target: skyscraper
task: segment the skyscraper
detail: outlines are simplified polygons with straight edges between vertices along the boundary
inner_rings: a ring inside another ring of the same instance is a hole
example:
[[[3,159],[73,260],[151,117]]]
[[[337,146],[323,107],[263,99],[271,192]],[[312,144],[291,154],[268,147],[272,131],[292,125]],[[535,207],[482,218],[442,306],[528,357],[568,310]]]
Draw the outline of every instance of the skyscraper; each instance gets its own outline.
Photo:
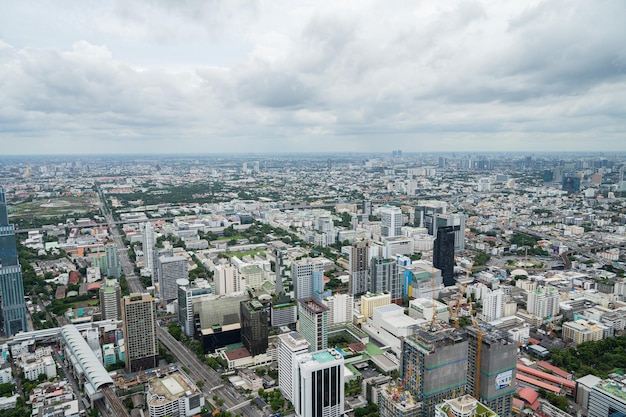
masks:
[[[258,300],[240,301],[241,332],[241,341],[253,357],[266,352],[268,347],[269,306],[265,306]]]
[[[446,213],[447,203],[443,201],[433,200],[427,200],[416,206],[414,210],[414,225],[417,227],[422,227],[426,228],[429,234],[433,235],[433,226],[435,215]]]
[[[298,300],[299,306],[299,329],[300,333],[311,345],[310,350],[315,351],[327,348],[328,338],[328,313],[329,309],[319,301],[311,297]]]
[[[439,228],[448,226],[452,226],[455,234],[454,249],[456,254],[465,251],[465,233],[466,215],[462,213],[449,213],[447,214],[437,214],[434,219],[432,235],[436,237]]]
[[[214,293],[217,295],[227,295],[242,292],[244,289],[239,271],[234,265],[216,265],[214,279]]]
[[[154,273],[153,269],[154,259],[155,237],[154,230],[150,222],[142,223],[142,246],[144,265],[144,270],[149,273],[153,280],[152,284],[155,285],[154,277]]]
[[[496,320],[503,316],[504,298],[504,294],[502,290],[489,291],[484,297],[483,306],[483,312],[484,320],[488,322]]]
[[[393,237],[402,235],[401,229],[403,222],[403,216],[402,212],[400,208],[387,205],[379,209],[381,216],[382,221],[381,234],[384,237]]]
[[[394,304],[402,301],[402,276],[398,269],[398,265],[394,259],[387,259],[380,257],[373,257],[371,261],[370,270],[370,293],[376,293],[389,292],[391,295],[391,300]]]
[[[438,228],[433,251],[433,263],[435,267],[441,270],[444,286],[451,286],[455,285],[454,274],[454,252],[455,234],[453,225]]]
[[[18,258],[15,235],[15,229],[13,224],[9,224],[8,217],[8,210],[6,204],[6,197],[4,189],[0,186],[0,303],[1,307],[0,314],[0,320],[2,320],[2,328],[5,336],[12,336],[21,331],[27,330],[26,317],[26,308],[25,303],[22,273]]]
[[[113,243],[108,243],[105,248],[106,253],[107,271],[107,275],[110,277],[114,277],[119,279],[121,275],[121,267],[117,251],[118,251],[117,245]]]
[[[129,296],[125,296],[122,300],[122,309],[123,331],[126,352],[125,355],[126,369],[130,372],[135,372],[155,368],[158,361],[158,342],[155,325],[156,317],[156,308],[154,300],[152,296],[148,294],[133,293]]]
[[[557,288],[550,286],[546,286],[544,287],[538,287],[536,290],[528,292],[527,306],[527,310],[529,313],[541,318],[545,318],[557,315],[559,311],[559,302],[560,296]]]
[[[298,378],[296,379],[297,387],[294,391],[296,395],[293,402],[296,414],[300,417],[344,417],[344,357],[334,349],[325,349],[320,351],[298,355],[296,359],[296,367],[295,371]]]
[[[291,267],[291,276],[294,287],[294,294],[296,299],[311,297],[313,296],[315,288],[313,277],[313,272],[323,272],[323,264],[319,259],[313,258],[305,258],[292,262]]]
[[[368,291],[369,277],[369,241],[360,241],[352,245],[350,249],[349,260],[349,270],[350,280],[349,282],[350,294],[354,296],[359,296]]]
[[[105,285],[101,286],[99,291],[100,305],[102,320],[119,320],[121,317],[121,290],[119,284],[114,280],[106,280]]]
[[[468,346],[467,393],[471,395],[493,410],[500,416],[507,416],[512,415],[512,401],[515,390],[515,382],[517,358],[517,344],[508,340],[507,335],[497,330],[488,331],[467,327]],[[477,348],[480,342],[481,348]]]
[[[178,287],[176,283],[178,279],[188,279],[187,260],[181,256],[174,256],[170,257],[166,256],[161,256],[158,263],[159,267],[159,295],[162,301],[172,301],[178,297]]]

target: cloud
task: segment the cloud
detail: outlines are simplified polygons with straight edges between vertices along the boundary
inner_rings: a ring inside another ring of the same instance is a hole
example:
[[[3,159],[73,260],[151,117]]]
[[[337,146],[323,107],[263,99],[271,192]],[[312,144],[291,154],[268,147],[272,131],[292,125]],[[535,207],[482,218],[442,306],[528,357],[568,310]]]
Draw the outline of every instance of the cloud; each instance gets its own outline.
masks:
[[[531,146],[546,150],[571,149],[595,149],[598,142],[608,150],[624,150],[621,134],[625,129],[626,51],[622,21],[626,7],[621,1],[576,2],[563,0],[526,2],[506,1],[399,2],[365,1],[328,2],[248,1],[173,2],[149,1],[99,3],[67,9],[62,28],[43,18],[46,12],[21,3],[10,6],[0,26],[11,29],[0,34],[0,138],[10,154],[55,147],[34,148],[31,144],[54,140],[58,152],[90,152],[103,146],[117,152],[184,148],[197,151],[332,150],[386,150],[390,147],[408,150],[519,150]],[[4,19],[32,17],[37,24],[23,30]]]

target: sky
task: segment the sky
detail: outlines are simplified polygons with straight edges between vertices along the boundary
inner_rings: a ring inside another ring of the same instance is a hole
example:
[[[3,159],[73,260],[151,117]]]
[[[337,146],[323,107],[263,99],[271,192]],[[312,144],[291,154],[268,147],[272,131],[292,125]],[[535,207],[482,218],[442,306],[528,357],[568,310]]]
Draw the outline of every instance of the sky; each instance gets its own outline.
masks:
[[[327,0],[304,1],[294,0],[48,0],[18,1],[0,0],[0,155],[57,154],[347,152],[530,151],[626,151],[626,3],[622,0],[445,0]]]

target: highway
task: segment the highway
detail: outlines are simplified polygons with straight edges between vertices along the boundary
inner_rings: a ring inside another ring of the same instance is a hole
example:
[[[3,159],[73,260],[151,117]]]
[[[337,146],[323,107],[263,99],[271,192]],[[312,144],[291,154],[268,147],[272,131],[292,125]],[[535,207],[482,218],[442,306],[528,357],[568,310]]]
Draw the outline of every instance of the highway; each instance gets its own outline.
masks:
[[[237,408],[237,413],[245,417],[262,417],[262,413],[255,407],[249,404],[239,406],[247,401],[247,397],[242,395],[230,384],[225,384],[218,373],[202,361],[182,343],[170,335],[168,331],[157,323],[156,328],[159,341],[166,348],[176,357],[181,365],[187,368],[194,382],[203,381],[205,385],[199,389],[208,401],[215,395],[224,400],[224,409]],[[130,260],[125,245],[110,211],[106,205],[106,199],[98,188],[98,193],[100,197],[101,210],[108,222],[111,235],[118,248],[119,260],[131,292],[145,292],[142,282],[134,272],[134,266]]]

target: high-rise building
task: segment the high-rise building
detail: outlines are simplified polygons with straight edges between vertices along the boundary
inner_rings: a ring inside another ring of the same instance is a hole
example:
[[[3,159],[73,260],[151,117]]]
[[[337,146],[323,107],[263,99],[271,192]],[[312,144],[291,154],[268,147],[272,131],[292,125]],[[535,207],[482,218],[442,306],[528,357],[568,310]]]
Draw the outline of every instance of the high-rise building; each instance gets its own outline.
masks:
[[[368,292],[361,297],[361,312],[364,316],[366,320],[373,318],[373,312],[374,308],[383,306],[391,304],[391,294],[387,292],[381,293],[370,293]]]
[[[503,316],[504,306],[504,294],[502,290],[495,290],[489,292],[484,296],[483,303],[483,313],[484,321],[490,322],[499,319]]]
[[[178,279],[188,279],[188,268],[186,258],[179,256],[161,256],[158,261],[159,275],[159,296],[162,301],[168,302],[177,299],[178,295],[178,287],[176,283]]]
[[[276,286],[275,292],[279,295],[284,292],[283,282],[282,278],[283,268],[283,262],[284,252],[280,249],[277,248],[275,252],[276,263],[275,264]]]
[[[596,384],[592,387],[589,395],[588,408],[588,417],[617,417],[626,415],[626,384],[612,380],[604,380]]]
[[[369,241],[361,241],[351,245],[349,256],[349,277],[350,275],[349,288],[350,294],[354,296],[359,296],[368,291],[369,283]]]
[[[160,282],[159,269],[159,258],[162,256],[170,257],[173,256],[173,248],[169,247],[170,248],[159,248],[155,247],[153,251],[152,273],[152,286],[156,285]]]
[[[328,321],[330,326],[337,324],[341,324],[349,322],[352,322],[353,316],[353,306],[354,298],[348,294],[340,294],[338,293],[327,297],[322,300],[322,303],[329,308]]]
[[[453,328],[445,327],[432,331],[425,329],[417,329],[415,335],[402,339],[401,372],[403,377],[407,375],[405,387],[415,396],[416,400],[422,402],[421,416],[430,417],[434,415],[435,406],[444,400],[464,394],[467,382],[468,352],[468,342],[463,333]]]
[[[0,318],[2,322],[2,329],[5,336],[10,337],[21,331],[27,331],[26,316],[26,309],[24,295],[23,281],[21,267],[18,258],[15,235],[15,230],[14,225],[9,223],[5,191],[0,186],[0,303],[1,307],[0,312]]]
[[[298,376],[296,372],[296,358],[299,354],[308,353],[310,344],[302,335],[297,332],[291,332],[289,333],[278,335],[280,341],[278,349],[278,383],[282,394],[285,399],[294,403],[294,397],[298,394],[294,391],[298,385],[297,380]]]
[[[435,267],[441,271],[444,286],[451,286],[455,285],[454,274],[454,256],[455,232],[453,226],[446,226],[438,229],[433,251],[433,263]]]
[[[125,296],[122,300],[122,310],[123,332],[125,347],[125,356],[126,368],[128,372],[136,372],[140,370],[148,370],[156,367],[158,362],[158,342],[156,330],[156,308],[155,301],[151,295],[147,294],[134,293],[129,296]]]
[[[271,307],[271,326],[276,327],[289,326],[297,322],[297,310],[298,310],[296,301],[287,296],[279,297]]]
[[[314,296],[315,288],[313,276],[313,272],[324,272],[323,264],[318,258],[305,258],[292,262],[291,267],[291,276],[294,287],[294,294],[296,299],[311,297]]]
[[[142,224],[141,228],[142,232],[142,246],[144,265],[144,270],[149,273],[153,280],[152,284],[155,285],[153,268],[154,260],[155,238],[154,230],[150,221]]]
[[[312,297],[303,298],[298,300],[299,306],[299,331],[302,336],[305,337],[310,344],[310,350],[315,351],[327,348],[328,338],[328,307]]]
[[[496,329],[489,331],[467,327],[468,347],[467,393],[475,398],[501,416],[512,416],[512,402],[515,391],[515,382],[517,358],[517,343],[508,340],[507,334]]]
[[[387,206],[380,207],[379,212],[381,216],[382,223],[381,230],[381,235],[384,237],[393,237],[402,235],[401,229],[403,225],[403,216],[402,212],[399,207]]]
[[[433,200],[427,200],[416,206],[414,210],[414,225],[417,227],[422,227],[426,228],[429,234],[433,235],[433,226],[435,215],[446,213],[447,203],[443,201]]]
[[[300,417],[344,417],[344,357],[334,349],[325,350],[297,355],[296,360],[297,387],[293,403],[296,415]]]
[[[266,352],[268,347],[268,339],[269,333],[268,329],[269,323],[269,313],[268,315],[269,306],[264,305],[258,300],[255,299],[247,301],[240,301],[241,332],[241,341],[253,357]]]
[[[567,192],[569,194],[578,194],[580,191],[581,183],[581,179],[577,177],[569,176],[567,176],[563,178],[562,186],[562,190]]]
[[[214,284],[214,293],[217,295],[227,295],[242,292],[244,289],[239,271],[234,265],[215,265]]]
[[[116,280],[106,280],[105,285],[101,286],[99,291],[100,305],[102,320],[120,320],[122,316],[121,311],[121,289]]]
[[[117,245],[113,243],[108,243],[105,248],[107,269],[107,276],[119,279],[121,275],[121,265],[119,261],[118,253],[118,249]]]
[[[399,271],[397,262],[393,259],[378,257],[373,257],[371,261],[370,270],[370,292],[373,293],[390,292],[392,303],[397,303],[402,301],[402,276]]]
[[[466,215],[462,213],[450,213],[446,214],[437,214],[434,220],[433,227],[433,231],[432,235],[436,237],[438,229],[442,227],[452,226],[455,234],[454,247],[455,253],[462,253],[465,249],[465,235]]]
[[[541,318],[545,318],[558,315],[559,309],[559,292],[557,288],[550,286],[542,286],[533,291],[528,291],[527,308],[528,313]]]

